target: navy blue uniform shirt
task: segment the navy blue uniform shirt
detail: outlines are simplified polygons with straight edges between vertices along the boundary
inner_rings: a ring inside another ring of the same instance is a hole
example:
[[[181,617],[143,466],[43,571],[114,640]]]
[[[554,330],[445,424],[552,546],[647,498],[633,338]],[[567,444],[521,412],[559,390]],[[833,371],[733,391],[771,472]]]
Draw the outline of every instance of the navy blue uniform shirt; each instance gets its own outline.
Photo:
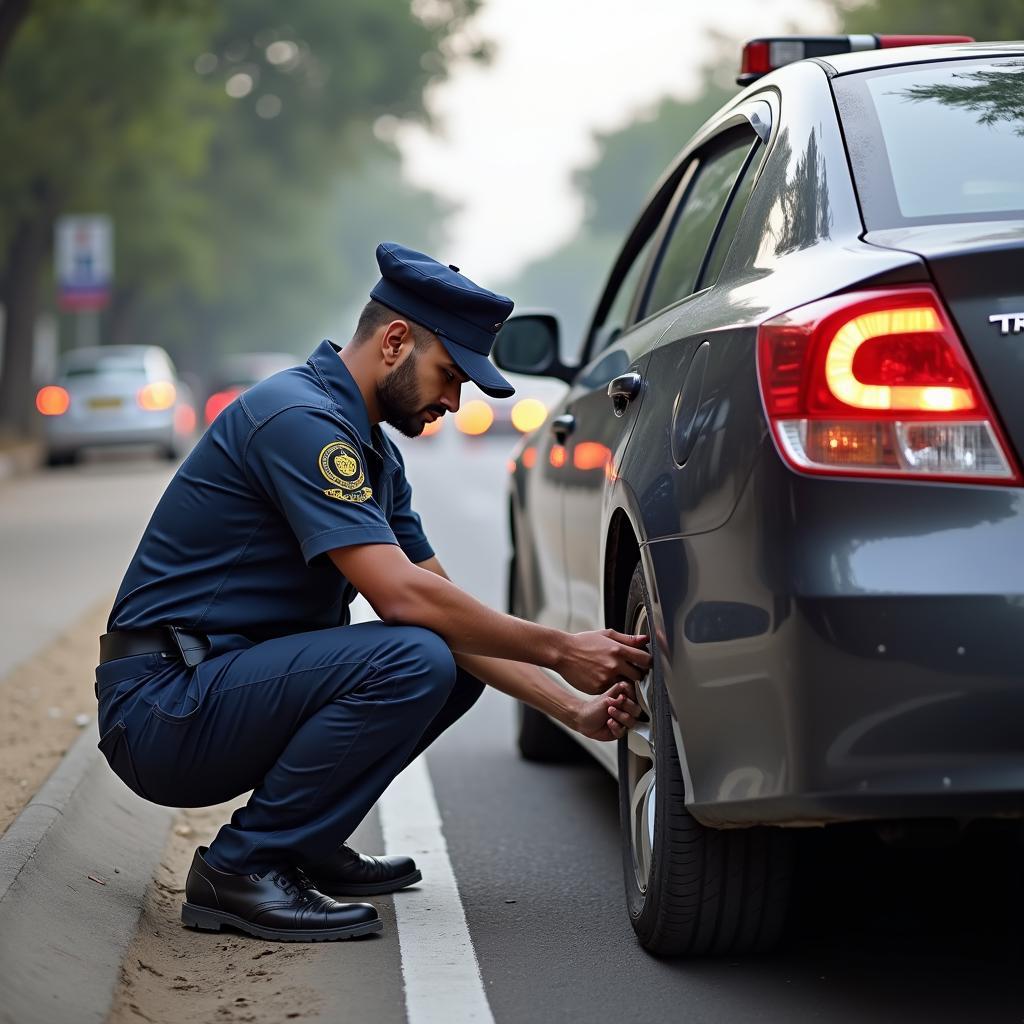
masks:
[[[121,585],[108,622],[108,630],[171,625],[209,634],[241,634],[255,641],[345,623],[354,590],[325,554],[331,549],[367,543],[397,543],[413,562],[423,562],[434,553],[411,506],[411,492],[398,449],[378,427],[371,428],[362,395],[332,342],[323,341],[304,364],[281,372],[249,389],[217,417],[174,476],[156,508]]]

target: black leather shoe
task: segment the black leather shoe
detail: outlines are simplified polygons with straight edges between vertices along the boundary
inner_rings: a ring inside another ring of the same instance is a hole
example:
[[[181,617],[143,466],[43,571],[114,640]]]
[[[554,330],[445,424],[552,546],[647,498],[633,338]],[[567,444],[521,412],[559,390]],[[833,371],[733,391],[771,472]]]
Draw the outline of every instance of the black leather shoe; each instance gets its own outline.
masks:
[[[314,863],[303,863],[302,870],[308,874],[318,889],[332,896],[360,896],[390,893],[404,888],[421,880],[422,875],[412,858],[403,856],[374,857],[360,854],[343,844],[329,861]]]
[[[374,907],[365,903],[342,904],[319,892],[299,869],[284,867],[260,875],[238,875],[221,872],[203,860],[208,848],[198,847],[186,881],[186,901],[182,907],[182,920],[185,925],[208,931],[218,931],[226,925],[262,939],[282,941],[320,941],[348,939],[379,931],[383,926]]]

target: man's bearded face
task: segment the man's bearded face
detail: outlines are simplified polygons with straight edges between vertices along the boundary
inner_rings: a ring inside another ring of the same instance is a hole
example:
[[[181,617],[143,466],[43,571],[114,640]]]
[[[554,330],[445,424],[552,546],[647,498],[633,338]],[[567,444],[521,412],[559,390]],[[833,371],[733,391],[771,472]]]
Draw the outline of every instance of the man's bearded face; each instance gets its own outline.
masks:
[[[385,377],[377,387],[377,397],[384,421],[406,436],[412,438],[421,435],[426,421],[426,413],[444,415],[446,408],[440,404],[425,404],[419,382],[419,370],[420,354],[418,348],[414,347],[405,360]]]

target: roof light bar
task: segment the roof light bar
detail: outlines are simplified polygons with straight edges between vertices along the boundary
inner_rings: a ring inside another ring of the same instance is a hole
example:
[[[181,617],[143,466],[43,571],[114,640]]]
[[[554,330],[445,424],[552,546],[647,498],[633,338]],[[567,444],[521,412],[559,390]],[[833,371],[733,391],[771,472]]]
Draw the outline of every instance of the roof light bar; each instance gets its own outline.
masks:
[[[736,81],[740,85],[747,85],[773,70],[798,60],[866,50],[910,46],[974,42],[973,37],[946,35],[861,35],[811,36],[792,36],[760,38],[749,41],[743,48],[741,71]]]

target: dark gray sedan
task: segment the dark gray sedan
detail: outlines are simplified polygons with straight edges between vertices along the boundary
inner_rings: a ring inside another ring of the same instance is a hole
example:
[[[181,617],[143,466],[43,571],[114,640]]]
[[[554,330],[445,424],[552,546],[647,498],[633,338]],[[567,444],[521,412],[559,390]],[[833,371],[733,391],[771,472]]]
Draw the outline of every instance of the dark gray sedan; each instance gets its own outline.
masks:
[[[574,631],[609,627],[651,635],[656,667],[638,689],[649,720],[620,742],[616,760],[592,746],[619,779],[626,903],[641,943],[658,954],[762,950],[777,941],[785,917],[798,828],[873,821],[885,839],[911,839],[926,826],[954,830],[978,819],[1024,818],[1024,401],[1024,43],[898,47],[870,36],[837,40],[760,40],[748,54],[746,81],[780,63],[711,119],[667,170],[621,249],[584,340],[581,367],[560,364],[554,315],[512,317],[498,339],[497,362],[510,371],[558,376],[571,386],[565,399],[517,450],[510,489],[510,608],[524,617]],[[520,748],[531,759],[558,759],[569,740],[537,711],[521,710]]]

